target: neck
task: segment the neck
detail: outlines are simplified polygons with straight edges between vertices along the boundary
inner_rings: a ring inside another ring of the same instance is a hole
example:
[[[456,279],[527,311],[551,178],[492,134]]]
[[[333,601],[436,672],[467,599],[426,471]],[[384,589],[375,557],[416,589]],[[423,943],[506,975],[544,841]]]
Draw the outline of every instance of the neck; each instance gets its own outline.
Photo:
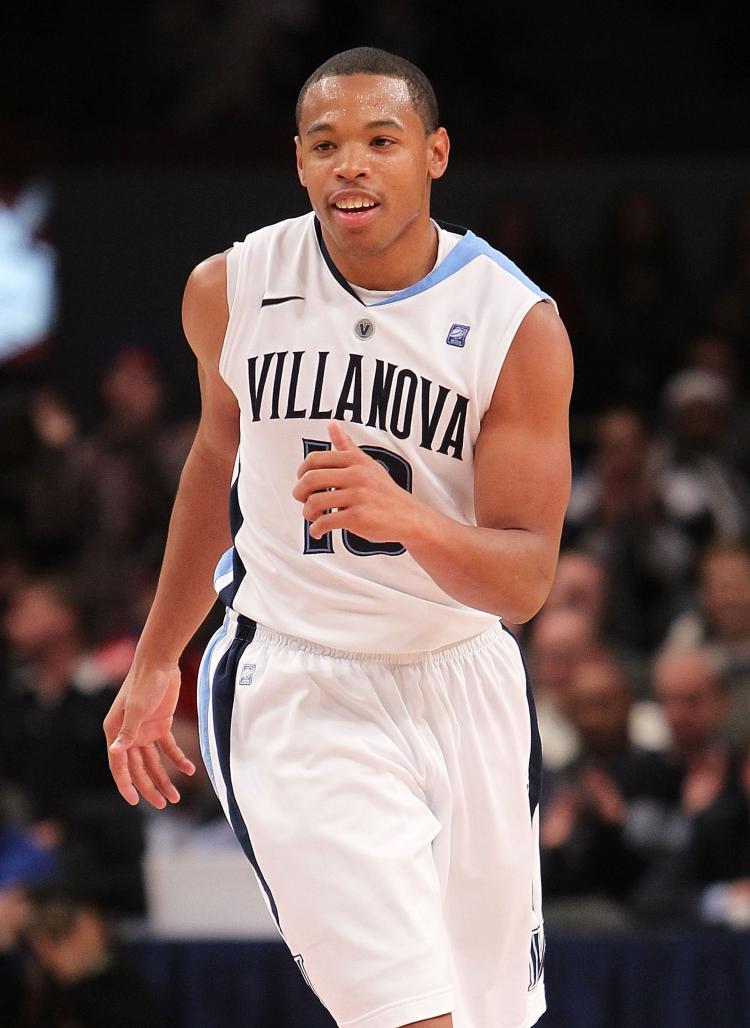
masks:
[[[379,290],[401,290],[423,279],[433,268],[437,260],[438,244],[438,233],[428,215],[425,220],[413,223],[406,228],[398,238],[379,252],[357,254],[340,248],[325,227],[321,226],[323,239],[330,256],[339,271],[348,282],[366,289]]]

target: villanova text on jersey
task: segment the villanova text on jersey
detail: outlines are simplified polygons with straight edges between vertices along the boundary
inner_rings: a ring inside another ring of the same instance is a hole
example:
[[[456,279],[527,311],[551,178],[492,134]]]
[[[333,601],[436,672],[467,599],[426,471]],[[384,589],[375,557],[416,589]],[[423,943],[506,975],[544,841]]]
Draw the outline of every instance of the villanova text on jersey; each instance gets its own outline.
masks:
[[[410,439],[423,448],[462,459],[469,399],[444,385],[438,384],[408,368],[400,368],[394,363],[350,352],[344,377],[331,383],[332,374],[328,370],[329,351],[308,352],[296,350],[266,353],[248,358],[248,388],[252,421],[283,419],[338,420],[361,424],[388,432],[399,440]],[[300,379],[308,386],[302,389]],[[273,384],[267,389],[270,376]]]
[[[219,362],[220,373],[235,395],[240,409],[240,441],[229,503],[233,545],[219,562],[214,582],[222,601],[239,613],[286,634],[345,652],[391,653],[432,651],[481,633],[497,621],[494,615],[463,605],[441,589],[397,539],[367,540],[340,529],[313,540],[299,504],[292,496],[298,467],[310,452],[330,449],[326,422],[332,418],[343,424],[354,441],[419,501],[463,523],[476,524],[474,501],[474,449],[506,355],[523,316],[546,296],[516,266],[472,233],[437,228],[437,264],[423,280],[395,293],[374,293],[346,283],[328,255],[319,225],[312,213],[252,232],[227,253],[228,324]]]

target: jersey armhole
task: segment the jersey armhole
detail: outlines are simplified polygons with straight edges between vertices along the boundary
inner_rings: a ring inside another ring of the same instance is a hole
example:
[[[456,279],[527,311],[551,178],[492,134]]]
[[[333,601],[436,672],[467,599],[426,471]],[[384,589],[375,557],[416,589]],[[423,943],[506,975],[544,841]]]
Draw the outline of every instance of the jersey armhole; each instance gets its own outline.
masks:
[[[226,250],[226,291],[228,310],[228,320],[219,356],[218,369],[223,380],[232,388],[232,384],[229,376],[229,367],[231,359],[232,340],[237,313],[235,306],[241,267],[242,255],[244,246],[242,242],[235,242],[232,247]]]
[[[546,293],[539,295],[534,294],[529,291],[522,299],[515,309],[506,326],[505,332],[498,348],[496,370],[494,374],[487,377],[485,388],[485,394],[482,398],[482,418],[489,408],[505,360],[521,323],[526,315],[537,303],[548,301],[559,314],[556,301]]]
[[[240,251],[240,246],[236,243],[226,251],[227,296],[227,301],[230,314],[233,306],[236,293],[239,269]]]

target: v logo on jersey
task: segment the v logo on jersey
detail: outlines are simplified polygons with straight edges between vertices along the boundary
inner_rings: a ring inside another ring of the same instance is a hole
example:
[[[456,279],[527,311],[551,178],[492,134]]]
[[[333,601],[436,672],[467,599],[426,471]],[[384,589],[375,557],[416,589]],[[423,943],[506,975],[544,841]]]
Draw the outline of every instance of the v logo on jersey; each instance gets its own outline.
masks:
[[[446,340],[446,344],[458,347],[464,347],[466,342],[466,338],[470,330],[470,326],[454,323],[449,330]]]
[[[361,318],[354,324],[354,332],[357,337],[362,340],[366,340],[371,338],[375,331],[375,324],[368,318]]]

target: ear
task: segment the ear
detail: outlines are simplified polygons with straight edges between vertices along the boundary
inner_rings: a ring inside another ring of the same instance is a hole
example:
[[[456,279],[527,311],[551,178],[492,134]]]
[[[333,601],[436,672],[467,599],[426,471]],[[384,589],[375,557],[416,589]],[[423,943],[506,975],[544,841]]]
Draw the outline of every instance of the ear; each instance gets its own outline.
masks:
[[[450,141],[445,128],[440,127],[428,137],[428,148],[429,152],[428,159],[428,173],[431,179],[441,178],[447,169],[450,147]]]
[[[294,139],[295,144],[296,164],[297,172],[299,180],[302,186],[306,188],[306,183],[301,142],[299,136],[295,136]]]

